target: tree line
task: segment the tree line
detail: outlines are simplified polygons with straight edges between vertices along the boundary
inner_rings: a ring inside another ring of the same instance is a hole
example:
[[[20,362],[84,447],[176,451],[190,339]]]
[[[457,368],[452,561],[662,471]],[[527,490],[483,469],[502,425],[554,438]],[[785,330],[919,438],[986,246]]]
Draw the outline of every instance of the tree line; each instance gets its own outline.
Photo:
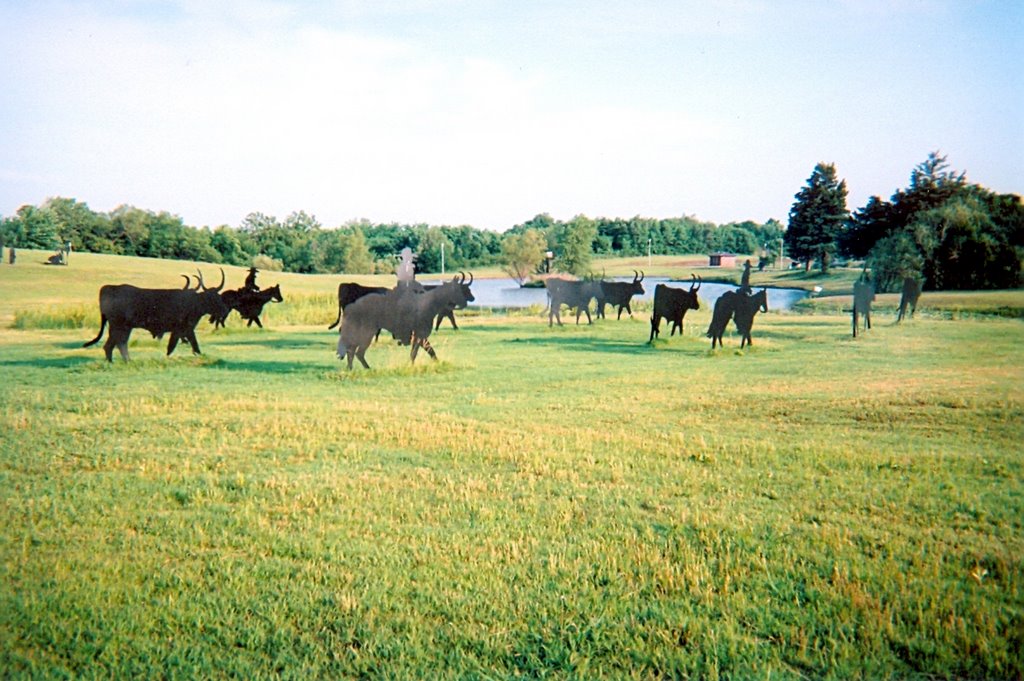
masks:
[[[999,194],[966,180],[966,174],[951,169],[946,157],[934,152],[912,170],[908,188],[896,190],[888,201],[873,195],[864,206],[851,213],[846,208],[847,189],[834,164],[818,163],[804,187],[796,194],[785,236],[786,253],[809,267],[814,263],[826,274],[835,256],[863,260],[874,278],[877,291],[897,290],[906,276],[920,279],[926,289],[965,290],[1011,288],[1021,287],[1024,256],[1024,204],[1017,194]]]
[[[13,216],[0,218],[0,245],[54,250],[70,242],[73,250],[169,259],[194,260],[304,273],[392,273],[397,255],[407,247],[417,254],[417,271],[429,273],[498,265],[520,283],[539,271],[561,271],[581,276],[590,273],[593,256],[679,255],[720,251],[759,256],[769,262],[783,253],[811,268],[815,263],[825,274],[837,257],[864,261],[875,279],[876,290],[894,290],[907,275],[920,278],[928,289],[1014,288],[1021,286],[1024,255],[1024,205],[1016,194],[999,194],[967,181],[964,173],[951,170],[946,158],[935,152],[911,171],[909,187],[897,190],[888,201],[876,196],[851,213],[846,207],[847,189],[834,164],[819,163],[795,197],[786,227],[774,219],[717,225],[688,216],[668,218],[590,218],[582,214],[564,222],[542,213],[501,233],[464,226],[377,224],[359,219],[330,229],[302,210],[281,219],[254,211],[237,226],[192,227],[175,215],[123,205],[106,214],[72,198],[54,197],[37,206],[23,205]]]
[[[304,273],[334,273],[365,274],[394,272],[395,257],[407,246],[417,254],[417,271],[432,273],[498,265],[507,271],[525,269],[524,278],[545,268],[581,275],[588,273],[592,256],[638,256],[648,254],[682,254],[726,251],[747,254],[765,251],[773,257],[781,247],[783,227],[777,220],[719,225],[687,216],[667,219],[636,217],[626,219],[590,218],[580,215],[568,221],[555,220],[545,212],[502,233],[465,226],[434,226],[423,224],[376,224],[364,219],[327,229],[314,216],[299,210],[282,219],[256,212],[247,215],[239,226],[197,227],[186,225],[180,216],[123,205],[108,213],[93,211],[84,201],[56,196],[37,206],[23,205],[14,215],[0,219],[0,244],[19,248],[56,249],[70,242],[74,251],[201,261]]]

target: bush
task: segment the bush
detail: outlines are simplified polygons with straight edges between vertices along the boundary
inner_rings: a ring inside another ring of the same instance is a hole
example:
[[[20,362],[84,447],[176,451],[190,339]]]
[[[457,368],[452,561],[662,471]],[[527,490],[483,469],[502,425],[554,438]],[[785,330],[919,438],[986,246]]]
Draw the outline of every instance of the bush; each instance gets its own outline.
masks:
[[[261,253],[261,254],[254,256],[252,260],[252,266],[262,271],[283,271],[284,266],[282,261]]]

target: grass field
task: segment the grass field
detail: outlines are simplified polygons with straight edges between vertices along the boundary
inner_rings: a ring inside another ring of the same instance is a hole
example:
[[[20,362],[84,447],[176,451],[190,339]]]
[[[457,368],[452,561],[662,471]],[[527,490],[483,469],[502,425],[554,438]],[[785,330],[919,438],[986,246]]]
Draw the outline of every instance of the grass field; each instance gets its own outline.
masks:
[[[688,315],[686,334],[649,345],[646,317],[550,329],[538,314],[463,316],[458,333],[445,327],[431,339],[442,361],[408,364],[408,350],[385,340],[366,353],[373,370],[346,371],[334,356],[333,291],[339,278],[266,273],[267,284],[280,282],[287,302],[268,309],[267,330],[199,327],[203,356],[163,356],[163,345],[136,331],[130,363],[105,363],[101,349],[80,347],[97,329],[96,290],[107,281],[170,286],[184,265],[74,254],[70,268],[31,267],[24,253],[16,267],[0,266],[0,673],[4,677],[323,678],[1024,678],[1024,484],[1024,352],[1021,320],[984,311],[1021,305],[1021,292],[955,296],[956,316],[937,306],[896,327],[887,312],[859,339],[850,338],[849,317],[817,301],[802,313],[759,315],[749,352],[730,334],[724,350],[708,351],[706,308]],[[228,270],[228,287],[241,285],[241,270]]]

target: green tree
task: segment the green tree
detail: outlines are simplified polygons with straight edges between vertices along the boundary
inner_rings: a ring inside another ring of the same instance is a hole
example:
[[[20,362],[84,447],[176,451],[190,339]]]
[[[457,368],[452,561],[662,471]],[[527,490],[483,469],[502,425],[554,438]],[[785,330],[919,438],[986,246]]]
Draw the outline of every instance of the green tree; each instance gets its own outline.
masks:
[[[152,215],[148,212],[132,206],[121,205],[109,214],[111,226],[111,239],[114,244],[115,252],[130,255],[143,255],[146,251],[150,236],[150,219]]]
[[[181,246],[186,240],[186,228],[181,218],[166,212],[155,214],[147,211],[149,237],[144,250],[139,255],[156,258],[175,259],[186,257],[181,251]]]
[[[915,237],[924,259],[924,276],[934,289],[969,290],[987,288],[1000,284],[999,270],[1003,268],[1003,259],[1008,251],[996,236],[996,229],[986,208],[975,196],[954,197],[936,208],[919,213],[909,230]],[[1019,259],[1014,256],[1016,272],[1020,269]]]
[[[834,164],[819,163],[815,167],[805,186],[795,196],[796,200],[790,211],[788,227],[785,238],[786,248],[791,257],[805,261],[808,270],[812,261],[819,262],[822,274],[827,274],[831,259],[837,250],[839,236],[849,216],[846,206],[847,190],[846,183],[837,179],[837,172]]]
[[[910,234],[906,232],[897,232],[878,240],[870,252],[867,262],[875,281],[876,292],[897,291],[906,277],[919,277],[923,267],[923,259],[920,250]]]
[[[356,224],[343,236],[344,254],[342,265],[342,271],[351,274],[372,274],[374,270],[374,261],[368,246],[366,238],[361,228]]]
[[[49,213],[56,230],[57,240],[62,244],[70,240],[74,249],[100,253],[122,253],[113,239],[110,216],[92,211],[87,204],[70,198],[55,197],[47,199],[39,208]]]
[[[583,215],[578,215],[569,222],[561,226],[557,235],[559,250],[556,260],[556,267],[562,271],[578,276],[584,276],[589,272],[592,259],[593,247],[597,234],[596,223],[591,219]]]
[[[841,239],[843,251],[855,257],[867,257],[882,272],[903,272],[907,276],[923,276],[925,288],[963,289],[968,288],[1013,288],[1021,283],[1021,262],[1024,255],[1024,209],[1019,196],[997,194],[966,181],[964,173],[951,170],[945,157],[933,151],[926,160],[913,169],[908,188],[897,190],[889,202],[873,196],[852,218]]]
[[[458,266],[448,259],[454,256],[455,249],[441,228],[431,227],[424,230],[418,244],[418,248],[415,250],[417,257],[416,263],[418,271],[436,273],[444,270],[449,271]]]
[[[214,230],[210,239],[210,244],[220,255],[223,262],[234,265],[247,265],[251,262],[252,254],[244,250],[236,230],[226,225],[222,225]]]
[[[23,248],[30,248],[46,250],[55,248],[58,244],[58,226],[53,214],[44,208],[39,208],[29,205],[24,205],[17,212],[17,218],[20,223],[20,228],[15,230],[15,242],[11,244]]]
[[[506,235],[502,243],[501,266],[504,271],[521,286],[544,260],[547,243],[543,235],[537,229],[529,229],[520,233]]]

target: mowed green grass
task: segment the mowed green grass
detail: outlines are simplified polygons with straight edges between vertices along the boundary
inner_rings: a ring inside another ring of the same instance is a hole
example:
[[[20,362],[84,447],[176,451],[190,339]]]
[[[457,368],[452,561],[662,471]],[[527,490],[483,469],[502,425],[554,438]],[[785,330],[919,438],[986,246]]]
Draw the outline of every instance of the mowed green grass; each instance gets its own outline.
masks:
[[[165,343],[134,333],[131,363],[105,363],[100,347],[80,348],[99,326],[95,318],[71,329],[48,323],[0,329],[0,666],[4,676],[73,677],[411,678],[1019,678],[1024,672],[1022,441],[1024,434],[1024,354],[1020,320],[981,316],[952,320],[928,314],[898,326],[885,314],[860,339],[849,338],[849,315],[828,313],[758,315],[752,350],[740,352],[733,334],[722,351],[708,351],[706,308],[688,316],[686,335],[649,344],[646,317],[551,329],[537,314],[462,316],[458,333],[446,326],[431,339],[441,359],[408,365],[408,351],[385,339],[366,354],[373,370],[346,371],[336,357],[329,279],[323,311],[317,289],[292,295],[307,311],[284,314],[291,299],[272,311],[267,330],[199,327],[203,356],[163,356]],[[30,303],[12,304],[11,319],[47,305],[54,320],[84,301],[45,302],[26,268],[19,285]],[[76,285],[94,301],[98,282],[83,264]]]

